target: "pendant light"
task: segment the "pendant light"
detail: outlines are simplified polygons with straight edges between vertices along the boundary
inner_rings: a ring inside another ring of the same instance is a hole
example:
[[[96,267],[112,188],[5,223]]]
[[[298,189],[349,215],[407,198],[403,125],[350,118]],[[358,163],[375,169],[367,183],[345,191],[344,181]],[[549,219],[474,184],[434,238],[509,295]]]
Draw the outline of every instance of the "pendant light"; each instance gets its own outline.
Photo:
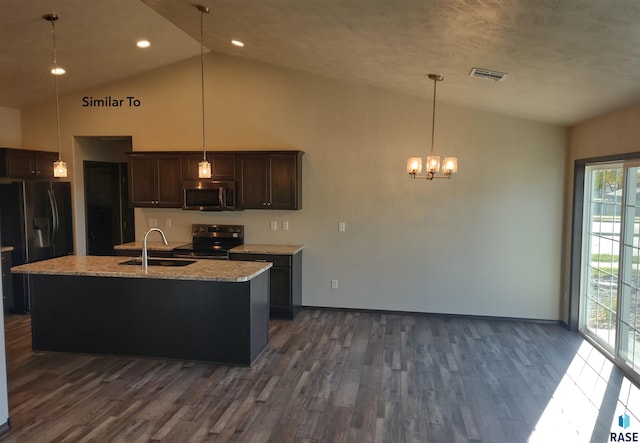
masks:
[[[57,128],[57,137],[58,159],[53,164],[54,177],[67,177],[67,164],[61,158],[60,114],[59,103],[58,76],[65,74],[65,70],[57,64],[57,53],[55,29],[55,23],[60,17],[54,13],[50,13],[43,15],[43,18],[51,23],[52,27],[53,53],[53,64],[51,70],[51,74],[53,74],[55,85],[56,112]]]
[[[433,100],[432,122],[431,143],[430,155],[426,158],[426,175],[420,176],[422,169],[422,158],[418,157],[412,157],[407,160],[407,171],[412,178],[424,178],[431,181],[435,178],[451,178],[453,174],[457,173],[457,157],[445,157],[442,166],[442,174],[440,174],[441,161],[439,156],[434,155],[435,116],[436,104],[436,88],[437,82],[445,80],[442,76],[435,74],[428,74],[428,78],[434,81]]]
[[[204,28],[203,23],[204,14],[210,12],[210,8],[200,5],[196,5],[196,7],[200,13],[200,53],[201,75],[201,94],[202,116],[202,134],[203,156],[203,160],[199,162],[198,173],[199,178],[211,178],[212,172],[210,162],[207,161],[206,154],[205,118],[205,105],[204,82],[204,51],[203,32]]]

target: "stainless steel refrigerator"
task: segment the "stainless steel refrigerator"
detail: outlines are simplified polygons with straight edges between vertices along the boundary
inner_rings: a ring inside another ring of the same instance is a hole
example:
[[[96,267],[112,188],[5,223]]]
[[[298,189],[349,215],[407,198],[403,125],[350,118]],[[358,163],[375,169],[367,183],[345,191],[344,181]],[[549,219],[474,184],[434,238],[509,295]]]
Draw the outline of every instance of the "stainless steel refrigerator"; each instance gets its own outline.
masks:
[[[71,188],[69,182],[46,181],[13,181],[0,184],[0,243],[4,246],[13,246],[12,259],[13,265],[33,262],[61,256],[73,254]],[[28,276],[16,274],[13,277],[13,311],[21,314],[30,310]]]

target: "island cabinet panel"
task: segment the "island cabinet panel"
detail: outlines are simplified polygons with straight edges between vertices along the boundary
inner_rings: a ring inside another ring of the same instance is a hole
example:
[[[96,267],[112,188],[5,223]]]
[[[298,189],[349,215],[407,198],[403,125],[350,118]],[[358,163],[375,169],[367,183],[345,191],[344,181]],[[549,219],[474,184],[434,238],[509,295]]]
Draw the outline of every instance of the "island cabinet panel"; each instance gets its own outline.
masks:
[[[217,154],[207,153],[207,160],[212,164],[212,175],[211,180],[236,180],[236,160],[234,154]],[[198,168],[199,164],[203,159],[203,154],[201,153],[195,154],[183,155],[183,180],[198,180]]]
[[[129,172],[129,207],[154,207],[177,208],[182,207],[182,156],[177,154],[129,154],[128,168]]]
[[[14,304],[13,299],[13,282],[12,275],[10,270],[12,265],[12,251],[6,251],[1,253],[1,279],[3,299],[3,305],[5,312],[12,308]]]
[[[33,350],[118,354],[251,365],[267,345],[269,324],[268,307],[269,273],[265,272],[246,282],[197,281],[160,279],[49,275],[31,274],[32,298],[31,305]]]
[[[0,176],[5,177],[29,179],[28,178],[48,179],[54,177],[53,170],[53,164],[58,158],[58,153],[54,152],[17,149],[7,148],[0,148]]]
[[[274,265],[270,270],[270,314],[271,318],[277,318],[294,319],[301,309],[302,301],[302,250],[294,255],[264,254],[230,253],[230,260],[270,262]]]
[[[240,205],[245,209],[301,209],[302,203],[301,157],[303,153],[299,151],[289,151],[285,152],[253,153],[237,154],[239,181],[239,197]]]

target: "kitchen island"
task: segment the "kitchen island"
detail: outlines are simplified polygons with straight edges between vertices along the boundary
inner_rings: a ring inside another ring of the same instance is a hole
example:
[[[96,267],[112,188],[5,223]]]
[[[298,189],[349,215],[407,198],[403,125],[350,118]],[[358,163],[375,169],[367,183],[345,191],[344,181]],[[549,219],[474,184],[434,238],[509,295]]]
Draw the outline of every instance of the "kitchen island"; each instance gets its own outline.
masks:
[[[122,264],[126,257],[102,256],[67,256],[13,267],[11,272],[28,274],[31,286],[32,341],[34,350],[120,354],[250,365],[255,361],[268,342],[270,263],[211,260],[194,260],[184,266],[150,266],[146,273],[137,265]]]

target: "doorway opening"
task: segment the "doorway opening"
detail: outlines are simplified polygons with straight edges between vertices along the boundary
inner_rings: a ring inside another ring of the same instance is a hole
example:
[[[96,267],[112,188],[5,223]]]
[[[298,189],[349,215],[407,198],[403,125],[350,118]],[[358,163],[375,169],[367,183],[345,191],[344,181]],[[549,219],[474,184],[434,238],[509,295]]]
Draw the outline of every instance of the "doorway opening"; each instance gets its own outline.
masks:
[[[128,207],[128,188],[127,153],[132,152],[132,140],[131,136],[115,137],[93,137],[75,137],[76,144],[75,159],[76,164],[82,163],[81,175],[79,171],[77,192],[82,192],[83,196],[78,195],[77,201],[84,201],[83,209],[84,217],[82,225],[78,216],[78,253],[90,255],[114,255],[114,245],[134,241],[135,237],[134,210]]]

